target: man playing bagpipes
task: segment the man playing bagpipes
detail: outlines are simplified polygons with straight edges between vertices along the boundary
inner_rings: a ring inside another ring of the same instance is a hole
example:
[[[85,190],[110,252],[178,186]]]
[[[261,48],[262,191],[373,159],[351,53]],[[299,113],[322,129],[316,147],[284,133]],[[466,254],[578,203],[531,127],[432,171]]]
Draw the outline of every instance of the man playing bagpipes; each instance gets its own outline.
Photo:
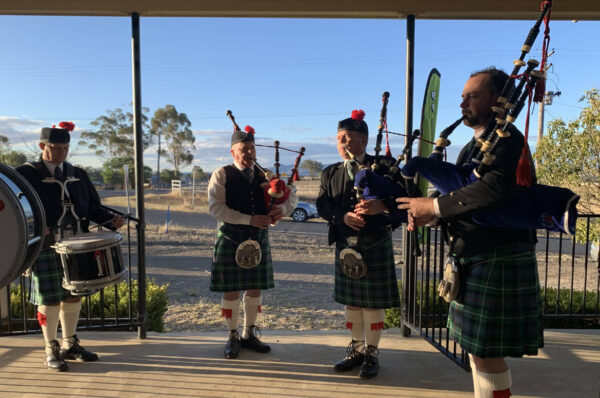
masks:
[[[510,397],[511,375],[504,357],[520,357],[524,355],[536,355],[543,344],[542,308],[535,250],[536,235],[534,230],[485,226],[473,220],[472,212],[493,207],[507,200],[515,189],[517,166],[525,144],[523,135],[510,123],[503,137],[497,144],[494,160],[490,168],[475,181],[450,193],[434,198],[398,198],[399,208],[408,210],[409,230],[431,223],[436,217],[449,237],[451,260],[463,270],[460,294],[450,304],[448,323],[450,336],[468,353],[472,364],[475,397]],[[461,105],[464,124],[474,130],[474,137],[458,155],[457,166],[469,160],[476,145],[476,141],[494,115],[492,110],[508,78],[508,74],[493,68],[471,74],[464,87]],[[526,150],[526,163],[535,179],[530,155]]]
[[[91,361],[98,361],[98,355],[83,348],[79,343],[76,331],[81,305],[81,297],[73,295],[62,285],[64,272],[59,254],[51,247],[55,242],[55,234],[58,234],[59,222],[62,218],[63,208],[61,186],[53,181],[63,181],[70,176],[78,179],[68,184],[67,193],[81,222],[82,232],[88,232],[89,220],[106,225],[112,229],[120,228],[124,223],[123,217],[112,214],[101,206],[100,199],[85,170],[75,167],[66,161],[69,149],[70,133],[75,127],[71,122],[61,122],[58,128],[42,128],[39,145],[42,151],[41,160],[21,166],[16,170],[25,177],[39,196],[44,208],[48,229],[43,248],[32,267],[29,299],[32,304],[37,305],[37,316],[45,342],[45,364],[50,370],[65,371],[69,368],[66,360]],[[59,319],[62,330],[62,343],[58,343],[57,336]]]
[[[378,372],[378,347],[384,324],[385,308],[399,307],[400,303],[392,245],[392,225],[390,214],[398,212],[393,198],[360,200],[354,187],[354,176],[361,167],[372,167],[376,158],[365,153],[368,140],[368,127],[364,120],[364,112],[355,110],[350,118],[339,121],[337,131],[337,149],[343,161],[329,166],[322,173],[319,195],[316,202],[319,215],[328,221],[328,240],[330,245],[335,243],[335,277],[334,300],[346,306],[346,328],[350,329],[351,338],[346,357],[334,365],[334,371],[349,371],[360,366],[359,376],[365,378],[375,377]],[[375,169],[378,174],[388,174],[393,158],[383,158]]]
[[[270,346],[260,341],[256,324],[257,315],[261,310],[261,291],[274,287],[273,270],[268,235],[268,227],[275,224],[279,219],[292,213],[297,203],[296,195],[293,189],[281,195],[272,192],[276,196],[281,196],[284,202],[269,199],[265,200],[265,190],[268,186],[268,181],[255,161],[256,157],[254,130],[247,125],[245,133],[235,123],[232,115],[228,112],[235,126],[234,132],[231,138],[231,152],[233,163],[218,169],[212,173],[208,188],[209,213],[219,221],[217,235],[212,262],[210,290],[223,292],[222,307],[222,315],[230,333],[224,351],[225,358],[237,358],[240,347],[263,353],[270,352]],[[244,317],[244,325],[241,339],[238,331],[238,318],[240,307],[240,291],[246,291],[243,297]]]

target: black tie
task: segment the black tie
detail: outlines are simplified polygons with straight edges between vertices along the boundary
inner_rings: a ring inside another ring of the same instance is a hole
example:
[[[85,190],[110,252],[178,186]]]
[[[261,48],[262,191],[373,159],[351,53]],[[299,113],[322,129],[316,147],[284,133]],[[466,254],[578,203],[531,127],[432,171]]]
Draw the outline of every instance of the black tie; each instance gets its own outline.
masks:
[[[63,172],[61,168],[57,166],[55,169],[55,171],[54,175],[55,179],[60,180],[58,181],[64,182],[65,180],[65,178]]]
[[[252,180],[252,169],[250,168],[245,168],[247,169],[243,169],[242,172],[244,176],[247,180],[251,182]]]

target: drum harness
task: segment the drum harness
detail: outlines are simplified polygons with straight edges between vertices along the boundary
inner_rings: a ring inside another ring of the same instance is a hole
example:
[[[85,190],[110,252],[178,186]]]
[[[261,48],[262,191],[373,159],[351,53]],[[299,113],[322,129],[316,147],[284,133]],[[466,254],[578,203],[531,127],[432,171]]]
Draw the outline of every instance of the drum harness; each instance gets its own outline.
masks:
[[[80,180],[74,176],[74,168],[69,162],[63,162],[64,171],[62,173],[55,171],[55,176],[43,178],[42,182],[50,184],[55,183],[60,186],[60,192],[62,207],[62,212],[57,222],[56,228],[52,231],[55,239],[55,244],[50,246],[56,251],[58,242],[67,237],[78,235],[84,233],[81,226],[82,219],[75,213],[75,206],[71,199],[68,189],[68,185]],[[99,272],[99,275],[103,275],[103,257],[99,254],[95,256]],[[95,248],[97,254],[113,245],[109,242],[104,246]],[[26,163],[31,167],[37,170],[35,166],[30,163]],[[66,248],[64,248],[67,254],[70,251]]]

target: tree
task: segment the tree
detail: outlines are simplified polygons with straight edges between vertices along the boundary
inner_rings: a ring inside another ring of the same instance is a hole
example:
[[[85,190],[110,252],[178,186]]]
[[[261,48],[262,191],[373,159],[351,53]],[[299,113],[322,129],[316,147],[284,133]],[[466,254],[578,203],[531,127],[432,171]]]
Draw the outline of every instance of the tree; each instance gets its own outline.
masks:
[[[28,161],[27,157],[24,153],[16,151],[9,151],[9,152],[5,154],[0,157],[0,162],[16,168],[22,165]]]
[[[8,138],[8,137],[5,136],[0,134],[0,156],[9,151],[10,151],[10,142]]]
[[[122,109],[118,108],[114,110],[106,110],[107,115],[102,115],[90,123],[99,129],[96,131],[86,131],[82,132],[79,145],[86,147],[93,151],[96,155],[108,159],[126,156],[134,157],[133,115],[129,112],[125,113]],[[143,149],[147,148],[151,141],[151,135],[148,133],[143,133]],[[144,132],[148,130],[147,122],[148,118],[142,114],[142,123]],[[143,112],[148,112],[149,108],[143,108]]]
[[[182,177],[182,173],[178,171],[169,169],[163,169],[160,174],[160,177],[162,181],[166,181],[170,183],[173,180],[181,180]]]
[[[319,175],[323,169],[323,167],[322,163],[309,159],[307,159],[302,162],[300,168],[304,169],[308,171],[311,177],[315,177]]]
[[[27,157],[24,153],[17,151],[12,150],[9,139],[5,135],[0,135],[0,163],[3,163],[13,167],[17,167],[22,165],[28,161]]]
[[[118,157],[107,160],[103,165],[102,172],[101,172],[104,183],[117,186],[124,186],[124,166],[126,163],[129,167],[128,180],[130,189],[135,187],[135,180],[134,157]],[[144,181],[149,180],[152,174],[152,170],[149,166],[144,166]]]
[[[196,178],[194,179],[197,181],[201,181],[206,180],[206,174],[200,166],[194,166],[192,170],[192,179]]]
[[[157,170],[158,176],[163,175],[160,172],[160,156],[164,156],[168,162],[172,164],[176,172],[179,172],[180,168],[191,164],[194,157],[191,151],[196,149],[194,144],[195,138],[190,128],[191,124],[185,113],[178,113],[174,105],[167,105],[163,108],[160,108],[155,111],[154,116],[151,121],[151,133],[158,137],[159,148],[158,153],[159,158]],[[161,137],[164,137],[167,148],[166,150],[161,148]]]
[[[90,166],[77,166],[84,169],[88,175],[91,181],[96,182],[103,182],[102,169],[103,168],[97,168]]]
[[[537,172],[539,181],[544,184],[567,187],[582,197],[577,207],[580,213],[600,213],[600,90],[593,89],[586,92],[579,102],[587,101],[587,105],[583,109],[578,118],[567,123],[561,119],[552,120],[548,125],[546,134],[537,146],[535,157],[537,164]],[[595,220],[590,239],[597,239],[600,234],[600,222]],[[585,239],[585,226],[578,222],[577,240],[581,241]]]

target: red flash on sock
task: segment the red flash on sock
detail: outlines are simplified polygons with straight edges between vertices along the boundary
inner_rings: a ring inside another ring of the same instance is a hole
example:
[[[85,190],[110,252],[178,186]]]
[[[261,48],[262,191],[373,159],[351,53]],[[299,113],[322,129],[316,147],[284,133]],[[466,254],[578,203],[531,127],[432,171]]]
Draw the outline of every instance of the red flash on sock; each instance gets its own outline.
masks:
[[[351,322],[346,322],[345,328],[351,330],[353,326],[353,323]]]
[[[493,398],[510,398],[512,395],[510,389],[510,388],[503,390],[499,390],[493,391]]]
[[[258,313],[262,313],[262,306],[260,305],[258,305]]]
[[[228,319],[232,318],[232,309],[230,309],[222,308],[222,317],[226,317],[224,318]]]
[[[38,311],[37,313],[37,317],[38,321],[41,326],[46,326],[47,324],[47,319],[46,314],[44,314]]]
[[[384,328],[384,324],[383,322],[380,322],[376,323],[371,323],[370,330],[373,331],[383,330]]]

